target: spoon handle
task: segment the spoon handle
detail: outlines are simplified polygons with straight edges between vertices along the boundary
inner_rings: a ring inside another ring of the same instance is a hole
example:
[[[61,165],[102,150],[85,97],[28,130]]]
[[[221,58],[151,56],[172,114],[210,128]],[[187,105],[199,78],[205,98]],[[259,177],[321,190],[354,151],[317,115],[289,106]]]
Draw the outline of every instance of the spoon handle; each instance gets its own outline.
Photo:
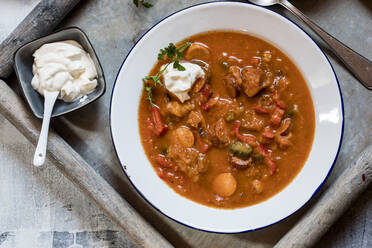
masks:
[[[44,112],[42,126],[41,131],[36,149],[35,151],[33,163],[35,166],[39,166],[43,165],[45,160],[46,154],[47,143],[49,127],[50,120],[52,111],[59,92],[50,92],[44,91]]]
[[[336,56],[340,59],[353,74],[367,89],[372,90],[372,62],[366,58],[351,49],[344,44],[333,37],[313,22],[287,0],[281,0],[280,4],[286,8],[295,15],[303,21],[316,33],[322,38],[324,42],[328,44],[328,45]]]

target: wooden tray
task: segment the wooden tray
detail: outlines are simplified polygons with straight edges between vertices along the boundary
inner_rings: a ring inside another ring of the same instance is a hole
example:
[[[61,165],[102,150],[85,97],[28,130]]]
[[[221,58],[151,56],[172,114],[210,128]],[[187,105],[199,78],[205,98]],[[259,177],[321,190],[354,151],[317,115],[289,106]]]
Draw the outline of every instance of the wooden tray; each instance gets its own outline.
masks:
[[[340,154],[334,169],[326,183],[307,206],[287,219],[275,225],[262,230],[250,233],[230,235],[215,234],[198,231],[178,224],[161,215],[144,201],[134,190],[124,175],[114,153],[110,136],[108,114],[111,90],[116,74],[126,54],[140,35],[157,21],[174,11],[201,1],[164,1],[157,1],[155,7],[148,9],[134,7],[131,1],[90,1],[79,4],[78,8],[62,23],[61,27],[78,26],[87,33],[102,63],[108,85],[106,94],[97,102],[80,111],[54,120],[52,124],[55,134],[51,135],[49,157],[60,170],[95,201],[134,242],[140,245],[150,247],[169,247],[169,242],[176,247],[248,247],[252,245],[256,247],[270,247],[282,239],[278,246],[287,248],[291,245],[312,245],[319,238],[362,190],[366,188],[371,178],[370,162],[371,156],[370,148],[364,152],[358,163],[351,167],[352,161],[359,157],[360,152],[371,142],[372,127],[371,96],[337,61],[331,59],[339,79],[345,102],[345,127],[344,140]],[[0,97],[0,112],[9,120],[30,140],[35,143],[40,122],[32,117],[28,108],[5,84],[1,82]],[[336,37],[349,44],[363,46],[354,36],[341,31],[348,27],[348,21],[341,17],[358,11],[354,9],[328,8],[326,6],[319,9],[313,19],[327,30],[335,29],[340,31]],[[340,177],[350,183],[346,192],[340,181],[334,183]],[[371,58],[371,43],[361,53]],[[359,31],[361,35],[370,31],[370,27],[361,25]],[[304,10],[311,16],[311,7],[303,3]],[[346,5],[347,0],[342,0],[334,4],[338,6]],[[327,23],[331,15],[337,26]],[[119,205],[120,207],[114,215],[111,210]],[[17,85],[13,81],[10,85],[16,91]],[[356,9],[364,6],[354,3]],[[288,232],[297,222],[298,224],[292,231]],[[368,12],[364,17],[368,24]],[[317,227],[317,233],[310,232]],[[357,32],[350,27],[349,32]],[[16,112],[8,110],[18,108]],[[134,213],[132,207],[140,214]],[[321,223],[313,223],[320,219]],[[308,238],[304,240],[304,232]],[[142,216],[150,225],[143,221]],[[63,150],[63,155],[57,155]],[[164,240],[158,233],[163,234]],[[122,200],[122,196],[129,204]],[[333,209],[327,213],[326,209]],[[66,150],[74,155],[67,154]],[[365,174],[363,182],[362,174]],[[342,174],[348,168],[347,172]]]

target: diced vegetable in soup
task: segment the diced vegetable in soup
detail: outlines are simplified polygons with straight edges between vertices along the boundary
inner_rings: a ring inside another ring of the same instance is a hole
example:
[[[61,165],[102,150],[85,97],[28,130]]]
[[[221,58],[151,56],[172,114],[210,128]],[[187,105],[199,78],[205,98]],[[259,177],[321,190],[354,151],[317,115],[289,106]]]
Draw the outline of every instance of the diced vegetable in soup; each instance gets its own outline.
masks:
[[[268,199],[280,191],[293,180],[303,166],[311,149],[315,127],[314,110],[310,92],[300,72],[290,59],[278,49],[264,41],[246,34],[228,31],[214,31],[195,35],[176,45],[171,44],[160,51],[158,61],[144,81],[144,88],[141,98],[138,117],[141,140],[145,151],[158,176],[179,194],[204,205],[221,208],[235,208],[249,206]]]

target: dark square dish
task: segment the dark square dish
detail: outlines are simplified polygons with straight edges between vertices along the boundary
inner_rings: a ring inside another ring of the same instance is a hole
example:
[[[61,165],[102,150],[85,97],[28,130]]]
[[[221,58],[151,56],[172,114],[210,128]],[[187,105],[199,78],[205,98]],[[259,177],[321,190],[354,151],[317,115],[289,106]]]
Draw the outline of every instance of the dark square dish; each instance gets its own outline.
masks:
[[[40,47],[44,44],[58,41],[69,40],[75,40],[89,53],[96,67],[97,73],[97,85],[96,89],[85,97],[80,98],[73,102],[67,103],[61,100],[57,100],[52,113],[52,117],[54,117],[62,115],[78,109],[96,100],[104,94],[106,87],[103,70],[95,52],[88,38],[84,32],[78,28],[74,27],[58,31],[52,34],[30,42],[24,45],[15,52],[14,59],[15,63],[14,68],[24,95],[34,115],[39,118],[43,118],[44,106],[44,97],[32,88],[31,83],[33,76],[32,71],[32,67],[34,59],[32,54]]]

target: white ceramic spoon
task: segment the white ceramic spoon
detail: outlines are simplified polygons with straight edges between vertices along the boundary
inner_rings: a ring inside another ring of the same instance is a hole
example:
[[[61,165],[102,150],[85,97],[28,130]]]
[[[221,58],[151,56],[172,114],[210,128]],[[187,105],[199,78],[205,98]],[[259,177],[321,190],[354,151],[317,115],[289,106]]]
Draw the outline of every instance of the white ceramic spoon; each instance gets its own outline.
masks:
[[[45,161],[47,144],[49,126],[50,122],[51,114],[56,100],[60,92],[56,92],[44,91],[44,112],[42,126],[41,131],[36,149],[35,151],[33,163],[35,166],[39,166],[43,165]]]

